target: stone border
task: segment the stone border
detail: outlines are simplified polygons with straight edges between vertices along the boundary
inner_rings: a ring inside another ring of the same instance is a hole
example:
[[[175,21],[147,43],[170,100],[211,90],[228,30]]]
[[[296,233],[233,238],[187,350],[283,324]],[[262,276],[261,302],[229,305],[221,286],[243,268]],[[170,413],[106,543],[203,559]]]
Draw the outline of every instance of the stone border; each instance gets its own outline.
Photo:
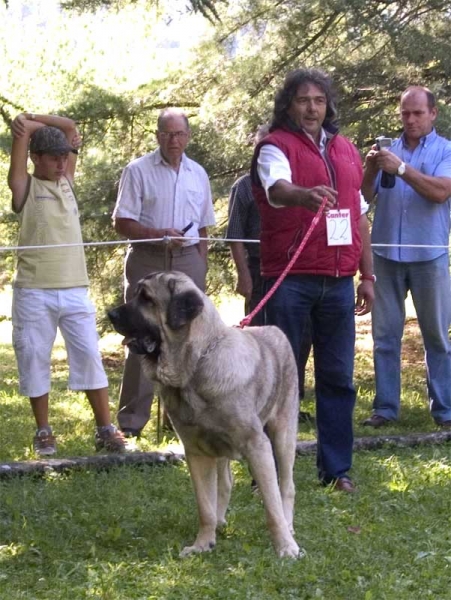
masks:
[[[59,459],[55,458],[25,461],[20,461],[0,464],[0,479],[16,475],[25,475],[42,474],[50,472],[62,472],[77,469],[85,469],[92,468],[98,470],[106,470],[112,467],[126,465],[144,465],[149,464],[153,465],[174,464],[184,461],[184,455],[170,452],[129,452],[122,454],[101,454],[93,456],[84,457],[64,458]]]
[[[177,464],[184,461],[184,454],[169,452],[131,452],[122,454],[101,455],[63,459],[54,459],[25,461],[0,464],[0,479],[17,475],[43,474],[51,472],[62,472],[70,470],[92,468],[98,470],[106,470],[112,467],[125,465],[129,466],[136,465],[156,465]],[[423,445],[436,445],[451,441],[451,431],[414,434],[406,436],[372,436],[355,439],[354,446],[355,451],[378,449],[384,447],[392,447],[396,448],[413,447]],[[316,450],[316,440],[306,442],[297,442],[297,455],[313,454]]]
[[[413,447],[423,445],[437,445],[451,441],[451,430],[445,431],[427,433],[413,434],[404,436],[400,435],[386,436],[371,436],[358,438],[354,440],[354,451],[369,450],[373,450],[385,447]],[[310,454],[316,451],[316,441],[311,441],[307,442],[297,442],[297,454],[300,455]]]

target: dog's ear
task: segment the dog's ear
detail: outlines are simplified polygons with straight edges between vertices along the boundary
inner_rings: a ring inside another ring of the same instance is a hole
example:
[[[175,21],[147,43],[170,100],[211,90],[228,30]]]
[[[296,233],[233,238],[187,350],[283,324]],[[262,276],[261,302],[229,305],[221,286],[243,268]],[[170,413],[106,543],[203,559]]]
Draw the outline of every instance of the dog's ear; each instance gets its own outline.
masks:
[[[203,311],[203,301],[201,296],[194,291],[190,291],[172,296],[167,311],[167,323],[170,328],[174,330],[179,329],[197,317]]]

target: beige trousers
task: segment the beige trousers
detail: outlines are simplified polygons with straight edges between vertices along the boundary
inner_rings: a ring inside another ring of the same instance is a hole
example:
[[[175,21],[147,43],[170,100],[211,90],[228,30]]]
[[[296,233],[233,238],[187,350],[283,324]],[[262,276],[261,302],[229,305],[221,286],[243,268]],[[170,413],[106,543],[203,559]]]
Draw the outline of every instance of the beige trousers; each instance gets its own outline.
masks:
[[[161,245],[147,245],[141,244],[128,250],[125,261],[125,300],[128,301],[132,298],[137,282],[153,271],[174,270],[180,271],[191,277],[196,284],[204,292],[207,266],[204,260],[200,255],[197,245],[171,250]],[[131,429],[141,431],[149,420],[154,392],[152,385],[143,372],[141,364],[142,357],[126,351],[126,356],[120,395],[118,422],[121,429]]]

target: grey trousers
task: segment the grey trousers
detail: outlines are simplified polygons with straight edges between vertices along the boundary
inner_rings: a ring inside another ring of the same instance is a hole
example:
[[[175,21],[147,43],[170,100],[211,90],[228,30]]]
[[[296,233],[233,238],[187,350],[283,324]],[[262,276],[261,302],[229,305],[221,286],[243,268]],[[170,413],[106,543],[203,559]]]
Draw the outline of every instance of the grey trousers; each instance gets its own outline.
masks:
[[[124,285],[126,302],[132,298],[137,282],[153,271],[174,270],[180,271],[190,276],[199,288],[204,292],[207,266],[204,260],[199,254],[198,245],[170,250],[162,245],[152,244],[141,244],[128,250],[125,261],[125,278]],[[119,427],[141,431],[149,420],[154,392],[152,384],[143,372],[141,362],[143,357],[126,351],[126,356],[120,394],[119,408],[117,416]]]

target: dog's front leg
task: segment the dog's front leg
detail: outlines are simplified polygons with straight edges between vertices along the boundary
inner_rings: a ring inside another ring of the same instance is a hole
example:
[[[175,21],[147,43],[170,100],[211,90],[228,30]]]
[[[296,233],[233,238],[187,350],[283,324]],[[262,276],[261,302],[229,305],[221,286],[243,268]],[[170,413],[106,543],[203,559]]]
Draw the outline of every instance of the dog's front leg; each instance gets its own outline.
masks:
[[[205,456],[194,455],[186,452],[186,458],[190,472],[197,503],[199,519],[199,529],[194,545],[185,547],[180,554],[181,557],[194,553],[209,551],[215,546],[216,540],[217,510],[217,459]]]
[[[300,557],[299,547],[294,539],[285,516],[280,491],[278,486],[276,469],[273,454],[269,440],[262,430],[258,438],[253,438],[248,445],[246,454],[251,470],[260,490],[266,513],[267,522],[275,549],[279,557]]]
[[[281,418],[276,417],[273,424],[267,423],[269,437],[272,440],[273,450],[277,460],[279,480],[279,485],[285,517],[290,530],[293,534],[293,517],[295,497],[295,488],[293,478],[293,474],[296,452],[296,441],[297,423],[292,417],[284,422]]]

